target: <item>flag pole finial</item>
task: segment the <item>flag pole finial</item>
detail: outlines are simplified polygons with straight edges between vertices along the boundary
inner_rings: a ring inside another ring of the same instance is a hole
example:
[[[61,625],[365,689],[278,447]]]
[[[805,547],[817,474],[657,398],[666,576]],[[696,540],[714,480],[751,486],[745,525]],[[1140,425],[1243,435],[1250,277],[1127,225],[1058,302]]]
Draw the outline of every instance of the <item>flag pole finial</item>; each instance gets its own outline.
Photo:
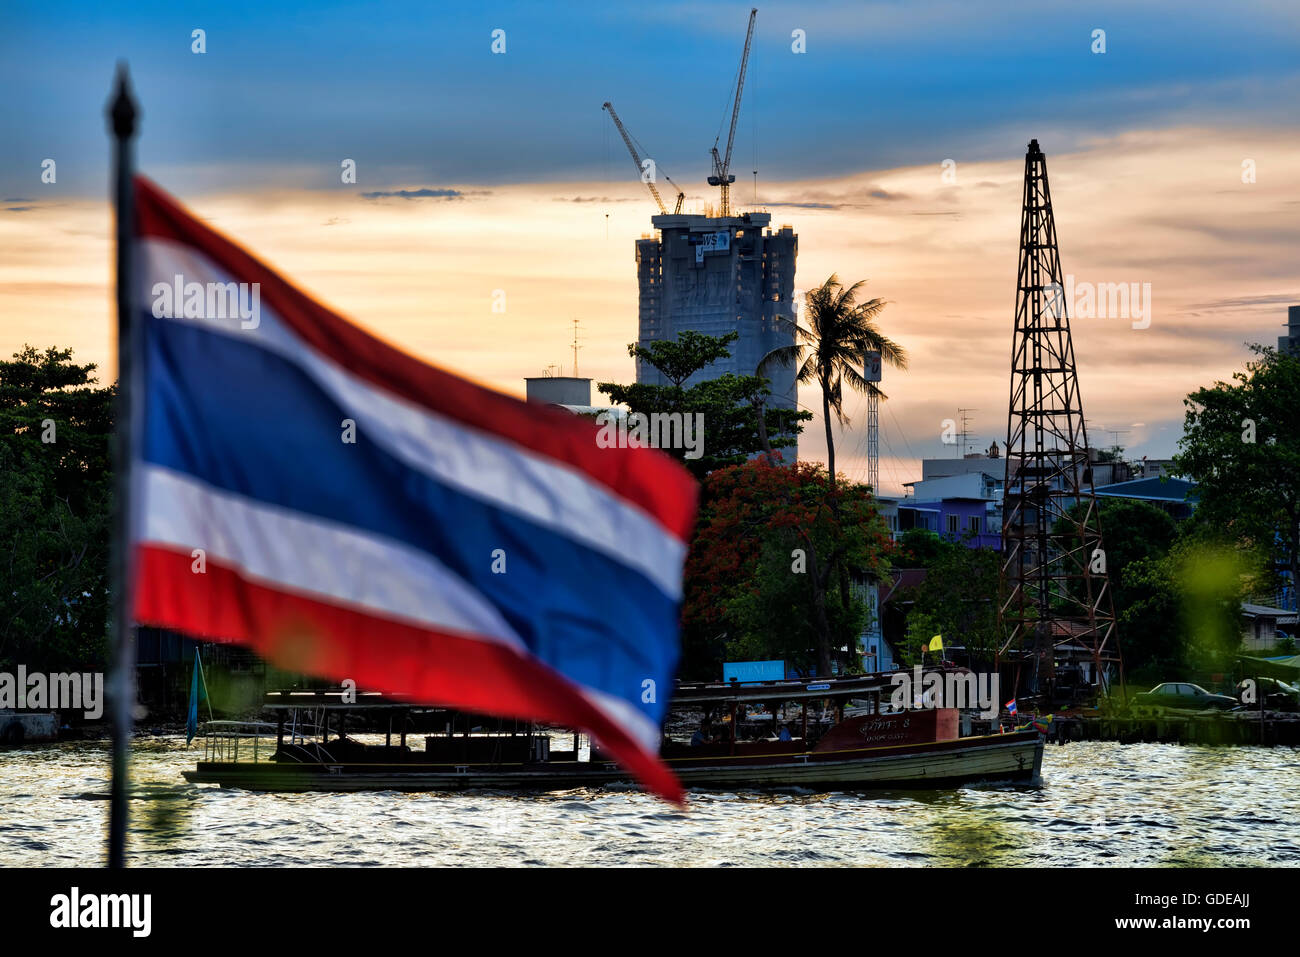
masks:
[[[111,129],[115,137],[120,140],[131,138],[135,134],[138,109],[132,93],[128,68],[124,60],[118,62],[114,84],[114,91],[108,111]]]

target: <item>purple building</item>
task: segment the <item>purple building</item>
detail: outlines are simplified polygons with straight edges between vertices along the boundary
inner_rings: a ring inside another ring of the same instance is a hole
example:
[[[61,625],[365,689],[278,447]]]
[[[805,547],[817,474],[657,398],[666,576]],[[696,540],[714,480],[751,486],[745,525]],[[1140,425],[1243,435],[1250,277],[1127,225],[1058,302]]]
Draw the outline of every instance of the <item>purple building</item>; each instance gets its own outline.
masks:
[[[907,484],[914,494],[898,503],[898,511],[900,531],[910,527],[927,528],[948,539],[961,542],[973,548],[985,547],[1001,551],[1003,477],[978,467],[995,460],[973,457],[966,460],[955,460],[972,469],[958,474],[936,476]],[[912,512],[910,522],[904,512]]]

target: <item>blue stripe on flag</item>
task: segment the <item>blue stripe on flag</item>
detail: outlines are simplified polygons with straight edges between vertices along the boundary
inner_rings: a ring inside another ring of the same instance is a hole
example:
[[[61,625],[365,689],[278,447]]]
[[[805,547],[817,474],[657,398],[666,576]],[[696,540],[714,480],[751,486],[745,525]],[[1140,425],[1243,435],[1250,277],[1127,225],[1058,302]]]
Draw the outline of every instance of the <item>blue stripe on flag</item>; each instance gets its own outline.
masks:
[[[144,315],[149,376],[142,455],[147,462],[188,474],[222,490],[394,539],[430,553],[494,603],[531,652],[575,681],[629,702],[658,723],[669,695],[659,693],[652,704],[640,701],[644,677],[674,673],[677,661],[678,605],[642,574],[561,534],[443,484],[407,466],[357,432],[356,445],[341,442],[341,421],[349,415],[293,362],[253,344],[191,324]],[[492,549],[505,550],[507,574],[492,573]]]

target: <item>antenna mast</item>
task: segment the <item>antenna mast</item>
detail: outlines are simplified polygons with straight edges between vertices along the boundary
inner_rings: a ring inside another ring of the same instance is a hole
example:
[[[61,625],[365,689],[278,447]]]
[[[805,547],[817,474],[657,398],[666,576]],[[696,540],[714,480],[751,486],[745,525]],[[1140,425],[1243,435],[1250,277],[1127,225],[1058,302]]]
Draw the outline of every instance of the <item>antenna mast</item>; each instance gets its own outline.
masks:
[[[575,318],[572,321],[574,327],[572,348],[573,350],[573,377],[578,378],[578,352],[580,348],[578,343],[579,337],[579,319]]]

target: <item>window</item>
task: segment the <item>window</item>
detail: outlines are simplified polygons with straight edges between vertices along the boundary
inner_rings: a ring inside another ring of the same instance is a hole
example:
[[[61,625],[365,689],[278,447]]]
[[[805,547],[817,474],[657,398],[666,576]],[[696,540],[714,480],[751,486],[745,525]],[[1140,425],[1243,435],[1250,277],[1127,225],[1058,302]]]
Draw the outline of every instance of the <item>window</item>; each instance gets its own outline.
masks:
[[[960,529],[960,517],[956,515],[947,515],[947,531],[954,534],[958,533]]]
[[[970,516],[968,520],[968,527],[971,534],[976,535],[980,533],[980,516]]]

